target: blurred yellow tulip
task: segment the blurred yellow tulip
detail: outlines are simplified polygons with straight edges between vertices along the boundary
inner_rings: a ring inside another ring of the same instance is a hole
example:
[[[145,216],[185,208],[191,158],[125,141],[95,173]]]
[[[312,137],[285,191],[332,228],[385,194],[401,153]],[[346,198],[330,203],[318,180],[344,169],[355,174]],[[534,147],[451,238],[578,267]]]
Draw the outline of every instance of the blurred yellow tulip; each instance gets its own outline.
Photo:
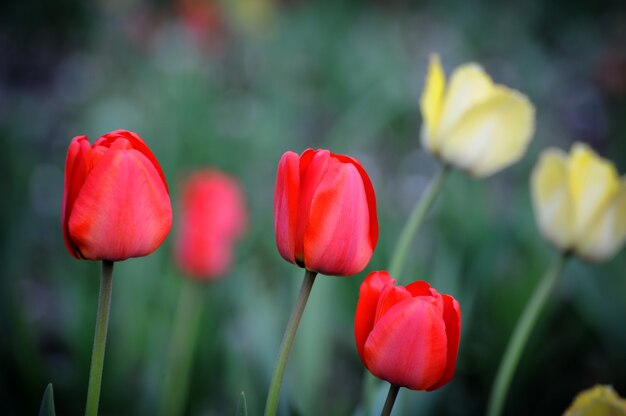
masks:
[[[570,406],[565,412],[563,416],[626,416],[626,400],[622,399],[610,386],[597,385],[578,394]]]
[[[534,107],[527,97],[519,92],[494,83],[481,67],[475,64],[463,65],[453,71],[448,88],[438,55],[433,55],[430,59],[430,65],[420,103],[423,119],[421,138],[423,147],[437,157],[445,162],[467,171],[478,177],[485,177],[505,168],[519,160],[525,153],[534,132]]]
[[[556,148],[547,149],[541,155],[539,161],[533,170],[531,178],[531,188],[534,212],[541,232],[549,241],[562,250],[572,250],[580,256],[589,260],[600,261],[610,258],[620,249],[626,237],[626,177],[619,178],[616,170],[611,162],[600,157],[587,146],[581,143],[573,144],[570,156]]]

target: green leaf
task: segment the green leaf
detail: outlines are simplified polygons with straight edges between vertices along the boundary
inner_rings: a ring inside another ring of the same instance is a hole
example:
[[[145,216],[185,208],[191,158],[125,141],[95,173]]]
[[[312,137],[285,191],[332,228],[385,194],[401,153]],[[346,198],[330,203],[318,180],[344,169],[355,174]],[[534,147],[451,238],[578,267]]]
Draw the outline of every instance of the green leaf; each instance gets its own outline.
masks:
[[[52,383],[49,383],[46,388],[43,395],[41,403],[39,412],[39,416],[56,416],[55,408],[54,403],[54,399],[53,388]]]
[[[248,412],[247,411],[247,406],[246,399],[244,391],[242,391],[238,401],[236,413],[237,416],[247,416]]]

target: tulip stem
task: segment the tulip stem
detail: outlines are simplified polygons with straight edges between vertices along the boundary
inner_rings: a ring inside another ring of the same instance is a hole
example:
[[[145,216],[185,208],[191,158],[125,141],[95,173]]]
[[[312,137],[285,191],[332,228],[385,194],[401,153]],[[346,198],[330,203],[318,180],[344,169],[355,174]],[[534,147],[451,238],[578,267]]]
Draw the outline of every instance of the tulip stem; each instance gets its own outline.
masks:
[[[442,165],[439,171],[431,181],[425,191],[423,195],[418,201],[412,211],[403,229],[394,249],[388,271],[391,276],[398,279],[402,271],[409,248],[427,213],[441,189],[445,178],[449,169],[447,165]]]
[[[385,404],[381,412],[381,416],[387,416],[391,415],[391,412],[393,407],[400,388],[401,387],[393,384],[390,384],[389,392],[388,393]]]
[[[280,390],[285,369],[293,342],[304,310],[315,279],[317,272],[305,270],[305,274],[298,298],[291,315],[281,343],[278,359],[274,372],[268,393],[264,416],[272,416],[276,415],[279,401]]]
[[[171,334],[168,361],[166,365],[162,400],[161,415],[176,416],[184,414],[185,406],[188,396],[190,372],[198,334],[198,327],[201,320],[204,303],[204,288],[191,281],[184,280],[180,292],[176,314]]]
[[[556,282],[558,277],[561,273],[568,257],[567,253],[561,253],[553,262],[539,283],[525,307],[519,319],[510,339],[500,364],[491,393],[488,408],[488,416],[498,416],[501,414],[506,396],[514,373],[516,369],[528,338],[547,299]]]
[[[85,416],[94,416],[98,414],[99,401],[104,358],[110,309],[110,304],[112,288],[112,283],[113,261],[102,260],[102,264],[98,304],[95,332],[93,345],[86,407]]]

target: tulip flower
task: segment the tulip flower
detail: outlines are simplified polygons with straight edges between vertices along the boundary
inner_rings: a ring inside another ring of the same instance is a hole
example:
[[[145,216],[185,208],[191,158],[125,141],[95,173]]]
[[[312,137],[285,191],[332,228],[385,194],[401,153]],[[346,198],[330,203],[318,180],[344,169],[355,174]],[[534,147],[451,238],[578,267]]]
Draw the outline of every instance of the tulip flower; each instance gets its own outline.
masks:
[[[137,134],[123,130],[118,130],[102,136],[91,146],[86,136],[74,137],[68,149],[65,168],[65,178],[61,220],[65,244],[71,255],[79,259],[102,260],[102,266],[96,323],[87,395],[86,416],[97,415],[110,309],[112,282],[113,262],[147,255],[157,249],[166,237],[171,227],[172,215],[169,193],[164,175],[156,159],[148,147]]]
[[[356,159],[322,150],[308,149],[299,156],[293,152],[286,152],[279,162],[274,199],[274,220],[277,246],[282,257],[288,261],[312,271],[330,275],[346,276],[358,273],[368,264],[378,240],[378,227],[376,209],[375,193],[367,173]]]
[[[597,155],[587,146],[576,142],[568,155],[557,149],[552,148],[543,152],[531,175],[531,191],[534,211],[540,230],[547,239],[561,251],[537,286],[520,317],[505,351],[494,382],[488,408],[488,416],[501,415],[509,386],[527,340],[538,317],[571,253],[592,261],[601,261],[609,259],[620,249],[626,238],[626,176],[620,179],[613,164]]]
[[[243,195],[236,180],[223,173],[213,170],[206,169],[194,173],[184,184],[182,189],[180,227],[176,244],[176,256],[179,267],[188,275],[197,278],[202,279],[219,277],[225,273],[230,265],[233,241],[240,236],[245,228],[246,218]]]
[[[447,86],[444,73],[438,56],[433,55],[430,60],[430,65],[420,103],[423,120],[421,139],[424,148],[447,164],[453,165],[478,177],[488,176],[509,166],[519,160],[525,153],[534,131],[534,107],[525,95],[517,91],[494,83],[481,67],[475,64],[467,64],[455,69]]]
[[[364,364],[371,373],[395,386],[418,390],[432,391],[446,385],[453,378],[459,344],[461,319],[459,303],[449,295],[441,295],[426,282],[422,281],[413,282],[405,287],[395,285],[395,281],[386,271],[377,271],[369,274],[361,285],[355,317],[354,327],[357,350]]]
[[[71,255],[80,259],[118,261],[134,257],[146,256],[158,248],[167,236],[172,222],[171,204],[165,177],[156,159],[148,147],[137,134],[118,129],[101,137],[91,146],[86,136],[78,136],[73,139],[68,150],[65,171],[65,182],[62,211],[62,226],[66,246]]]
[[[284,259],[305,269],[305,275],[296,303],[289,320],[281,345],[277,364],[271,382],[266,402],[265,416],[274,416],[277,412],[280,389],[290,350],[302,315],[317,273],[346,276],[358,273],[363,270],[370,260],[378,240],[378,227],[374,189],[366,172],[356,159],[321,149],[317,150],[308,149],[299,156],[293,152],[285,152],[279,163],[274,198],[274,218],[276,241],[279,253]]]
[[[597,385],[578,394],[568,409],[564,412],[563,416],[622,416],[626,415],[626,400],[620,397],[612,387],[607,385]]]
[[[587,146],[581,143],[575,143],[569,155],[558,149],[552,148],[543,152],[538,163],[532,172],[531,185],[534,212],[541,232],[549,241],[562,251],[572,251],[583,258],[594,261],[602,261],[611,258],[622,246],[626,238],[626,175],[620,179],[613,164],[609,161],[600,157]]]

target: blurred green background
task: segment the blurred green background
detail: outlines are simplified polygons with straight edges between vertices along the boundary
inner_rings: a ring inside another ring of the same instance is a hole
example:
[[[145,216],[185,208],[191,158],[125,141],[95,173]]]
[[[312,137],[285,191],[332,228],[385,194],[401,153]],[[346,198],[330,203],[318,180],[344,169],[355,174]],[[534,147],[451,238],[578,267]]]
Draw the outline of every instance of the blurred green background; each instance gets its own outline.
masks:
[[[179,182],[194,168],[211,165],[238,177],[245,191],[250,216],[248,232],[236,249],[236,263],[224,280],[200,286],[204,303],[185,413],[191,415],[234,414],[240,392],[245,390],[251,415],[261,414],[283,331],[302,279],[302,271],[281,259],[275,247],[273,228],[273,191],[277,162],[284,151],[320,147],[359,158],[369,173],[377,192],[381,236],[371,264],[361,275],[345,278],[320,276],[316,282],[290,359],[282,392],[282,413],[298,415],[358,415],[363,368],[354,345],[352,322],[360,283],[368,271],[386,268],[401,226],[438,166],[419,146],[420,117],[418,103],[430,52],[440,52],[447,75],[459,64],[477,60],[497,81],[525,92],[537,107],[537,131],[528,153],[520,163],[482,182],[454,171],[413,245],[402,281],[423,279],[460,300],[463,313],[463,331],[456,377],[446,387],[429,394],[401,390],[395,414],[475,415],[484,413],[493,377],[510,332],[528,296],[555,253],[539,235],[532,214],[528,189],[528,175],[540,150],[554,145],[567,149],[574,140],[586,141],[626,173],[626,7],[623,1],[576,0],[547,2],[451,1],[349,1],[205,0],[139,1],[26,0],[0,4],[0,174],[2,178],[0,316],[0,408],[5,415],[36,414],[46,383],[54,383],[58,415],[83,413],[97,302],[99,264],[72,259],[64,247],[59,218],[66,148],[73,136],[87,134],[91,140],[118,128],[134,131],[146,140],[161,163],[176,202]],[[569,263],[524,353],[504,411],[509,415],[561,414],[577,392],[598,382],[610,384],[626,396],[626,251],[622,253],[606,264],[594,265],[575,260]],[[111,317],[100,408],[103,415],[152,415],[158,412],[174,314],[184,279],[172,261],[173,233],[154,255],[116,264]]]

